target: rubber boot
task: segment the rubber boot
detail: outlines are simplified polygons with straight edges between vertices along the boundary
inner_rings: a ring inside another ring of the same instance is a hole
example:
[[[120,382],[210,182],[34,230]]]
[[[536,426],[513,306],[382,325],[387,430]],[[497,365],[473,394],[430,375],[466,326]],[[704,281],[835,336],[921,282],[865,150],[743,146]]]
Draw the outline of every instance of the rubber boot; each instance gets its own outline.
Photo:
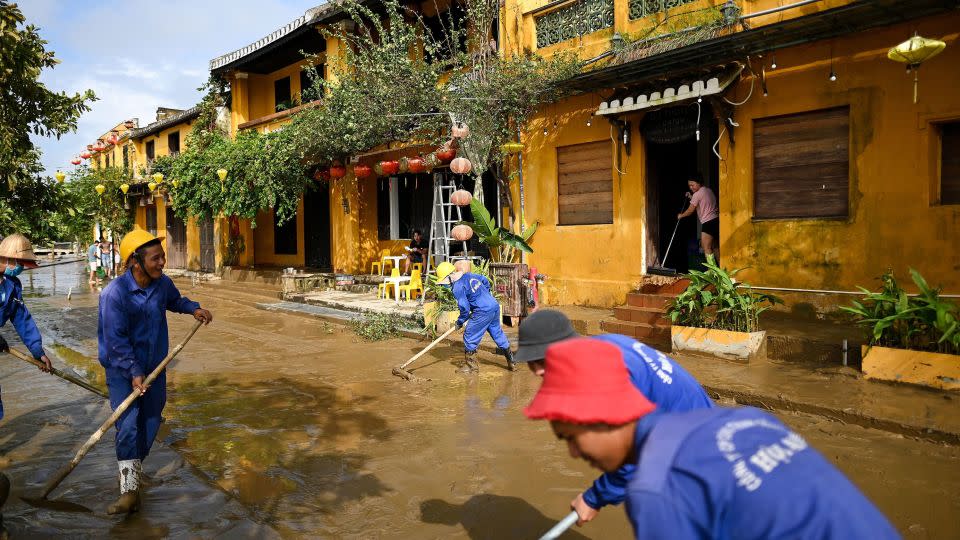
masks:
[[[510,371],[515,371],[516,369],[515,363],[513,359],[514,357],[512,352],[508,347],[507,349],[501,348],[497,348],[496,352],[504,356],[507,361],[507,366]]]
[[[467,374],[479,371],[479,365],[476,359],[476,350],[471,352],[464,352],[464,363],[457,371],[456,373]]]
[[[118,461],[120,473],[120,498],[106,510],[108,514],[124,514],[139,511],[141,490],[140,482],[142,471],[142,465],[140,459]]]

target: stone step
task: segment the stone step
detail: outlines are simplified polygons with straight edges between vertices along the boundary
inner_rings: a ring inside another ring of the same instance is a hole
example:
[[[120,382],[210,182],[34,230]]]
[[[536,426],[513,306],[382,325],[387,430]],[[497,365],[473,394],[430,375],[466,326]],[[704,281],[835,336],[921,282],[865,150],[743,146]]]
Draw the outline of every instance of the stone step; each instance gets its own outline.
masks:
[[[632,293],[627,294],[627,305],[632,307],[665,309],[670,302],[672,302],[676,295],[664,294]]]
[[[653,325],[646,323],[617,320],[615,321],[601,321],[601,329],[607,332],[621,334],[634,338],[649,344],[656,343],[661,346],[670,343],[670,326]]]
[[[678,294],[684,291],[690,283],[690,280],[685,278],[681,278],[671,283],[663,284],[656,284],[650,283],[642,285],[642,286],[639,292],[647,294]]]
[[[258,268],[254,269],[227,267],[219,274],[223,281],[229,281],[239,283],[273,285],[279,290],[281,283],[282,270],[278,269],[264,269]]]
[[[637,307],[628,305],[614,308],[614,314],[616,318],[622,321],[646,323],[656,325],[670,325],[670,321],[664,309],[660,308],[646,307]]]

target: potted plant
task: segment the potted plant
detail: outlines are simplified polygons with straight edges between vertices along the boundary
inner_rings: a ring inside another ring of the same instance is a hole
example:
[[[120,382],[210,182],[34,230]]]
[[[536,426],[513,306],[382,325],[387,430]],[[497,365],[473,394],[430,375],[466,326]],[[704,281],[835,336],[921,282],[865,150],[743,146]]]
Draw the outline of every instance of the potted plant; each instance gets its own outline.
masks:
[[[671,332],[672,350],[698,352],[733,360],[748,361],[766,358],[766,332],[759,329],[759,315],[774,305],[782,302],[777,296],[753,292],[747,284],[739,283],[733,278],[741,269],[728,271],[707,260],[705,264],[706,271],[692,271],[686,276],[691,283],[667,308],[672,323]]]
[[[940,297],[940,288],[931,288],[923,277],[914,269],[910,269],[911,277],[920,294],[909,296],[890,271],[880,277],[882,287],[875,293],[861,287],[864,297],[850,306],[841,308],[854,316],[857,323],[865,327],[869,343],[863,346],[862,372],[869,378],[910,383],[952,390],[960,390],[960,306],[956,303]]]

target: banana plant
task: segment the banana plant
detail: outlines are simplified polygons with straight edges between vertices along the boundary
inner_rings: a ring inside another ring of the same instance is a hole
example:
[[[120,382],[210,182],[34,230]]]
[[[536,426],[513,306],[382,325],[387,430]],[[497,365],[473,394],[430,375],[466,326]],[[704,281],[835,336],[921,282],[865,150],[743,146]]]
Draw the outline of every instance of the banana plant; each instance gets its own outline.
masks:
[[[688,326],[744,332],[752,332],[759,329],[759,315],[782,300],[773,295],[757,293],[751,290],[749,285],[737,282],[733,277],[743,269],[726,270],[707,260],[706,271],[690,271],[685,277],[691,281],[688,287],[676,297],[668,308],[668,313],[673,324]]]
[[[533,249],[529,246],[528,242],[537,229],[539,222],[535,223],[520,234],[516,234],[506,229],[497,226],[495,221],[487,209],[476,199],[472,199],[470,205],[471,211],[474,221],[470,222],[462,221],[458,224],[470,226],[480,241],[489,247],[492,262],[513,262],[519,252],[533,253]]]

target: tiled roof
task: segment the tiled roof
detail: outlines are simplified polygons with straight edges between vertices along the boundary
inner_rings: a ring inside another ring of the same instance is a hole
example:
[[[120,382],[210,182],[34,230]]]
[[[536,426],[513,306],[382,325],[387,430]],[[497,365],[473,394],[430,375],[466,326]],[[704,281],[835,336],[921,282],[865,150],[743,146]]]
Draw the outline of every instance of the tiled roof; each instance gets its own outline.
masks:
[[[171,126],[191,120],[199,116],[200,112],[200,107],[196,106],[191,108],[169,116],[159,121],[154,122],[142,128],[132,130],[130,137],[132,139],[139,139],[159,132]]]
[[[319,22],[326,17],[340,11],[340,3],[332,0],[308,10],[301,16],[264,37],[246,46],[211,60],[209,65],[212,72],[216,70],[250,55],[290,34],[301,27]]]

